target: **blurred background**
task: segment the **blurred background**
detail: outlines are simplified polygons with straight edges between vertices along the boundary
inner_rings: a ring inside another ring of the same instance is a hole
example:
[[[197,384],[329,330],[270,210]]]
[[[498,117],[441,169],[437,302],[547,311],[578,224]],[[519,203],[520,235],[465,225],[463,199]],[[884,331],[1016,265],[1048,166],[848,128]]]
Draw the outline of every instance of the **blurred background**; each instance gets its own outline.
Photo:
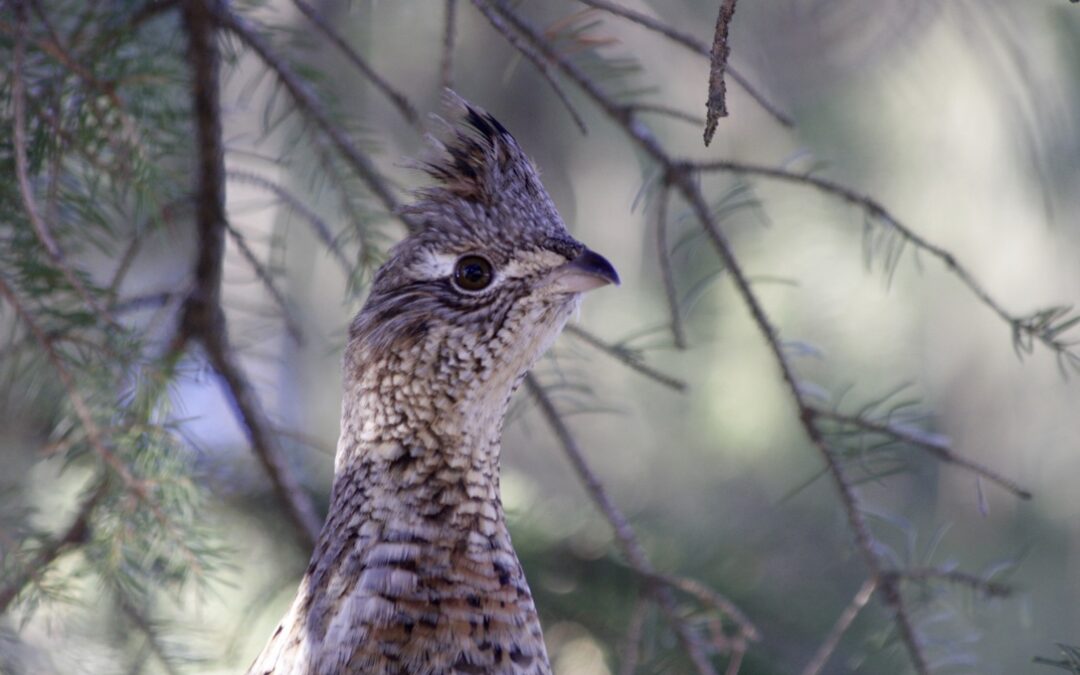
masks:
[[[733,600],[760,629],[740,673],[799,673],[866,577],[844,513],[759,333],[685,204],[673,198],[668,211],[674,278],[686,319],[688,349],[674,348],[656,249],[657,170],[572,83],[563,83],[588,132],[584,135],[546,81],[467,3],[458,1],[450,82],[459,93],[497,116],[533,158],[572,233],[615,263],[624,283],[587,296],[578,325],[687,385],[680,394],[569,334],[536,369],[612,499],[626,513],[657,569],[702,581]],[[701,142],[709,61],[670,40],[599,10],[561,1],[516,5],[613,96],[683,110],[693,119],[642,116],[671,154],[699,159],[729,159],[814,173],[873,197],[918,235],[954,254],[1006,311],[1019,316],[1080,300],[1080,129],[1080,8],[1063,1],[788,0],[740,4],[730,29],[731,63],[794,123],[787,128],[730,81],[727,116],[708,149]],[[905,587],[936,673],[1054,673],[1033,657],[1061,658],[1055,643],[1080,644],[1080,384],[1048,348],[1016,349],[1011,328],[937,260],[904,245],[849,203],[802,186],[714,173],[700,181],[805,385],[827,408],[892,410],[1034,493],[1030,502],[909,447],[851,450],[870,522],[887,558],[902,564],[962,569],[1015,585],[1004,600],[941,584]],[[163,475],[187,476],[175,506],[201,542],[195,559],[171,559],[167,541],[152,560],[127,547],[112,560],[106,542],[64,555],[7,609],[0,632],[0,669],[13,673],[232,673],[248,666],[291,601],[308,560],[217,380],[194,350],[169,372],[149,415],[174,438],[154,459]],[[230,335],[305,489],[326,509],[340,409],[340,359],[348,322],[361,305],[373,266],[404,231],[348,172],[258,58],[228,37],[222,89],[230,224],[273,278],[284,304],[276,302],[233,237],[227,245],[223,293]],[[108,75],[138,125],[169,124],[169,134],[135,134],[150,169],[138,174],[152,200],[120,194],[113,213],[85,225],[86,212],[66,205],[55,213],[70,258],[103,286],[136,232],[141,239],[116,298],[160,298],[122,316],[147,364],[166,352],[198,242],[184,199],[193,168],[184,35],[178,16],[167,9],[130,33],[107,56],[122,65]],[[520,394],[504,434],[502,489],[513,537],[536,597],[555,671],[567,675],[615,674],[641,583],[618,556],[610,527],[592,504],[531,399]],[[5,305],[0,432],[3,572],[13,574],[68,522],[96,467],[92,454],[61,447],[72,426],[55,378]],[[402,195],[428,181],[405,161],[431,152],[418,129],[286,0],[234,6],[258,26]],[[421,113],[438,112],[443,69],[444,2],[315,1],[314,6]],[[888,610],[873,600],[840,643],[824,672],[890,674],[912,670]],[[72,38],[72,53],[140,9],[140,4],[40,2],[28,20],[33,35]],[[711,44],[717,2],[622,0],[622,4]],[[690,673],[671,631],[653,607],[645,611],[639,673]],[[32,38],[27,65],[31,99],[51,77],[66,81],[60,114],[93,103]],[[18,249],[20,217],[4,214],[7,278],[27,280],[30,253]],[[149,368],[102,396],[121,408],[135,403],[116,391],[139,390]],[[65,165],[72,193],[95,172],[74,161]],[[4,49],[11,50],[17,25],[4,9]],[[31,107],[31,128],[47,138],[46,114]],[[119,521],[91,537],[124,538]],[[328,227],[339,257],[315,231]],[[10,74],[2,105],[10,118]]]

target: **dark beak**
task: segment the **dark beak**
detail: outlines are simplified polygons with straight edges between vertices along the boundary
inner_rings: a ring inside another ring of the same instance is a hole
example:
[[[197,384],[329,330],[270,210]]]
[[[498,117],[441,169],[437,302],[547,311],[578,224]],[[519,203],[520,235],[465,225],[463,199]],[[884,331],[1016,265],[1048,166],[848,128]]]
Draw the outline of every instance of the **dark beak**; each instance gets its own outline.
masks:
[[[552,282],[560,291],[571,293],[580,293],[610,284],[619,285],[620,281],[617,272],[610,262],[602,256],[586,248],[582,253],[569,262],[554,270]]]

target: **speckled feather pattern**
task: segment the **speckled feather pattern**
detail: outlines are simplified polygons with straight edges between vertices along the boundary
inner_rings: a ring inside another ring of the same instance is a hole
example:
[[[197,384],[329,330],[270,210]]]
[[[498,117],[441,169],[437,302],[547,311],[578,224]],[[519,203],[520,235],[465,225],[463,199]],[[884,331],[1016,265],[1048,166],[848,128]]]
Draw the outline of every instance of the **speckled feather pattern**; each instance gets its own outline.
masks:
[[[585,250],[566,231],[535,170],[509,133],[490,116],[449,94],[458,124],[442,148],[443,158],[427,167],[440,184],[424,191],[408,210],[424,227],[395,247],[374,280],[370,297],[352,325],[346,354],[341,431],[329,514],[295,600],[248,674],[325,675],[348,673],[379,675],[544,674],[551,672],[534,603],[520,563],[512,547],[499,494],[500,432],[510,397],[529,368],[550,345],[578,305],[579,294],[555,292],[547,281],[553,271]],[[496,269],[494,281],[480,293],[464,293],[449,278],[455,260],[466,254],[482,254]]]

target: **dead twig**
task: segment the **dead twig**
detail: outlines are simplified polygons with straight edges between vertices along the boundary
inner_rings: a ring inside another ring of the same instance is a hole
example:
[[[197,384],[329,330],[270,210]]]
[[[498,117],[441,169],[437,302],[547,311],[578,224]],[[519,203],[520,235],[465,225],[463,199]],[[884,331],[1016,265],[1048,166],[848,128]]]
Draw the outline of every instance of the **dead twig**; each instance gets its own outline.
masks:
[[[244,235],[227,222],[226,227],[230,237],[243,257],[252,268],[264,287],[271,296],[281,311],[286,330],[297,345],[303,345],[304,341],[302,329],[292,312],[286,299],[274,280],[272,272],[261,262],[248,244]]]
[[[692,35],[677,30],[647,15],[625,7],[609,0],[578,0],[583,4],[599,9],[628,20],[651,31],[658,33],[691,51],[707,58],[711,57],[711,50],[701,41]],[[794,120],[774,104],[732,65],[728,64],[726,71],[747,93],[754,101],[782,126],[790,128],[794,126]]]
[[[729,27],[736,8],[736,0],[723,0],[718,15],[710,57],[710,72],[708,86],[708,96],[706,108],[706,122],[704,132],[704,145],[709,146],[717,127],[719,118],[727,116],[726,91],[724,76],[730,50],[728,42]]]

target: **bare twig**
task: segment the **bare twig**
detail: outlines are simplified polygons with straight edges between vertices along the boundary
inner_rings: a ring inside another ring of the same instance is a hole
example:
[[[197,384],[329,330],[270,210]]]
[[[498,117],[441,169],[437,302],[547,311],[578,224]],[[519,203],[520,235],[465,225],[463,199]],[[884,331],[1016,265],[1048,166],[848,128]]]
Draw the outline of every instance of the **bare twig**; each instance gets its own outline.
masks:
[[[99,316],[109,323],[115,325],[115,320],[90,292],[82,281],[67,263],[63,250],[53,236],[50,226],[43,218],[38,209],[30,180],[27,153],[26,118],[26,97],[22,71],[24,66],[26,33],[28,32],[26,10],[23,0],[14,2],[17,19],[13,60],[11,70],[11,91],[13,115],[13,147],[17,182],[25,211],[31,223],[36,236],[50,260],[84,302]]]
[[[928,452],[940,461],[964,468],[996,484],[1021,499],[1028,500],[1032,498],[1032,493],[1021,487],[1014,481],[979,463],[953,451],[947,439],[919,432],[896,425],[867,418],[863,416],[853,416],[817,407],[810,406],[814,415],[837,423],[843,426],[853,427],[891,438]]]
[[[558,438],[567,456],[584,485],[590,497],[611,525],[627,563],[647,581],[651,580],[650,589],[658,604],[675,631],[683,647],[701,675],[715,675],[715,671],[692,629],[678,614],[674,597],[666,585],[656,582],[656,572],[626,518],[610,498],[586,461],[574,438],[544,388],[529,373],[525,380],[526,387],[537,403],[543,416]]]
[[[601,339],[585,329],[573,324],[568,324],[565,328],[565,332],[579,339],[593,347],[611,356],[641,374],[673,390],[681,393],[687,390],[686,383],[651,367],[644,363],[634,351],[618,345],[613,345]]]
[[[167,651],[158,636],[153,621],[149,619],[125,597],[118,593],[117,600],[121,610],[146,638],[147,645],[150,651],[158,661],[168,675],[179,675]]]
[[[453,54],[456,37],[456,28],[457,0],[445,0],[443,42],[440,69],[440,83],[443,90],[453,88]]]
[[[687,345],[681,306],[678,297],[667,239],[669,185],[665,179],[663,188],[657,198],[657,206],[656,243],[660,270],[671,320],[671,329],[676,347],[681,350],[685,349]]]
[[[578,0],[584,4],[608,12],[637,24],[647,29],[662,35],[691,51],[707,58],[711,57],[711,51],[704,43],[693,36],[670,27],[647,15],[625,7],[609,0]],[[794,126],[794,120],[769,100],[730,63],[725,70],[747,93],[761,107],[781,125],[789,128]]]
[[[226,231],[224,151],[220,113],[219,80],[220,59],[214,27],[215,9],[207,5],[214,0],[188,0],[184,7],[185,28],[188,34],[190,59],[193,71],[192,94],[199,162],[196,215],[200,242],[199,255],[195,271],[195,285],[184,304],[178,332],[172,351],[178,354],[189,339],[196,339],[202,343],[210,363],[221,377],[239,419],[243,421],[253,450],[265,468],[278,495],[306,545],[313,546],[322,525],[313,504],[284,460],[271,426],[251,385],[239,367],[229,346],[224,315],[220,305],[220,292]]]
[[[415,108],[409,101],[405,95],[399,92],[384,78],[375,71],[360,55],[330,24],[313,6],[304,0],[292,0],[293,3],[323,35],[327,37],[368,80],[387,97],[403,117],[414,127],[419,127],[420,119]]]
[[[736,0],[723,0],[718,15],[712,48],[710,52],[710,70],[704,134],[704,145],[709,146],[717,127],[719,118],[727,116],[726,91],[724,76],[730,50],[728,42],[729,27],[736,8]]]
[[[653,574],[652,578],[665,585],[678,590],[697,599],[702,605],[711,609],[730,619],[738,628],[738,633],[750,640],[759,640],[761,636],[760,632],[744,613],[730,600],[718,592],[699,581],[689,578],[663,574]]]
[[[340,265],[347,276],[351,276],[354,272],[353,266],[343,252],[329,224],[284,187],[265,177],[252,172],[240,170],[227,170],[227,178],[231,180],[246,183],[270,192],[274,195],[292,211],[304,218],[312,227],[321,242]]]
[[[832,629],[811,660],[803,670],[801,675],[818,675],[826,664],[842,638],[857,616],[870,600],[877,587],[877,580],[868,578],[862,585],[851,601],[838,618]]]
[[[256,275],[281,311],[286,330],[297,345],[304,345],[303,330],[293,315],[288,303],[275,281],[272,273],[258,258],[248,244],[244,235],[227,222],[226,227],[230,237],[243,257],[252,268]]]
[[[235,35],[257,55],[275,75],[292,98],[298,109],[315,124],[353,168],[375,197],[382,203],[389,213],[397,215],[410,230],[417,228],[408,216],[399,214],[400,203],[391,190],[389,185],[368,156],[361,152],[341,128],[334,123],[314,92],[272,48],[266,40],[242,17],[224,7],[215,7],[215,17],[221,26]]]
[[[54,561],[67,552],[80,546],[88,540],[90,535],[89,524],[90,516],[105,493],[107,483],[104,480],[80,506],[72,522],[60,537],[53,540],[43,547],[29,564],[24,568],[6,585],[0,589],[0,614],[4,613],[13,601],[26,586],[37,581]]]

